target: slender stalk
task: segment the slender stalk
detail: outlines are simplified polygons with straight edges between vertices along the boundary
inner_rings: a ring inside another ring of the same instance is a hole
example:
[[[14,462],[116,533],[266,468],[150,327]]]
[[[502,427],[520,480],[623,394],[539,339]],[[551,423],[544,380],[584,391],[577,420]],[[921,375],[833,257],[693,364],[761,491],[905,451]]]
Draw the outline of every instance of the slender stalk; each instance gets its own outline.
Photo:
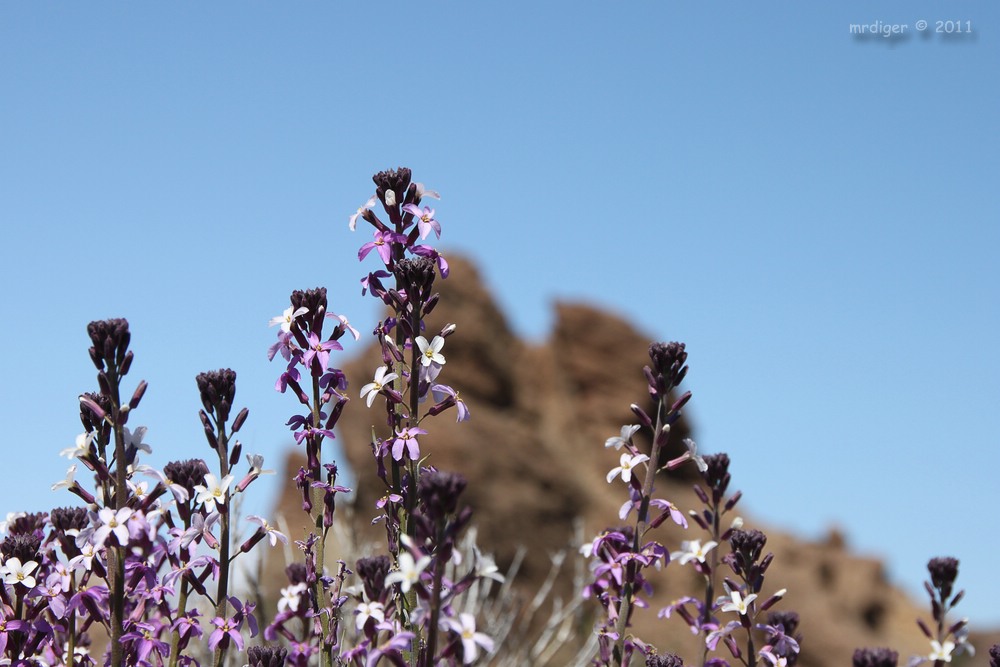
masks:
[[[111,665],[123,665],[123,647],[121,643],[123,632],[125,598],[124,583],[124,547],[116,546],[108,550],[108,574],[111,579],[111,598],[109,602],[111,617]],[[115,442],[115,476],[114,503],[116,512],[125,507],[127,499],[125,452],[125,439],[121,420],[119,376],[117,367],[110,364],[107,372],[108,382],[111,392],[110,398]]]
[[[226,504],[220,511],[220,567],[216,601],[216,616],[225,619],[228,615],[228,589],[230,565],[230,524],[231,516],[230,512],[231,498],[226,498]],[[215,420],[218,433],[218,452],[220,464],[220,479],[225,478],[229,473],[228,437],[225,423]],[[223,667],[227,646],[220,644],[215,653],[215,667]]]
[[[312,502],[315,513],[314,524],[317,537],[315,556],[316,564],[316,581],[314,591],[314,595],[316,607],[314,611],[319,612],[319,606],[325,599],[325,592],[323,588],[322,580],[325,564],[325,544],[327,532],[323,524],[324,507],[323,488],[312,488]],[[321,645],[321,663],[323,667],[332,667],[332,651],[327,647],[334,642],[327,642],[330,631],[330,619],[328,615],[320,613],[319,617],[322,630]],[[313,373],[312,380],[313,402],[312,400],[313,423],[318,429],[321,422],[321,396],[319,378]],[[322,435],[309,436],[316,438],[316,466],[312,473],[313,479],[317,482],[321,481],[322,467]]]
[[[665,396],[658,402],[655,428],[653,434],[650,458],[647,464],[635,533],[633,543],[633,551],[637,553],[642,539],[648,528],[648,512],[661,447],[659,435],[663,429]],[[619,665],[625,666],[625,632],[628,618],[632,610],[632,599],[634,592],[632,582],[633,576],[628,576],[624,587],[615,630],[618,636],[613,655]],[[636,565],[635,561],[628,561],[628,575],[634,575]]]

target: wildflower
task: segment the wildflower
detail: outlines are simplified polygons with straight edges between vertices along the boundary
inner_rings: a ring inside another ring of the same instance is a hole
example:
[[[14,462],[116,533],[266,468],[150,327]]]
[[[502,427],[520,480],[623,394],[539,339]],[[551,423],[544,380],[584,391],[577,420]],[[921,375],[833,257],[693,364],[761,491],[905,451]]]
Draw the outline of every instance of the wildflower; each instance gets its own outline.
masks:
[[[95,531],[93,535],[93,544],[98,548],[102,547],[109,536],[113,533],[119,545],[126,546],[129,538],[128,521],[134,510],[127,508],[123,508],[116,511],[110,508],[105,507],[98,512],[98,517],[102,523]]]
[[[68,468],[65,479],[56,483],[51,486],[51,490],[55,491],[61,488],[69,488],[73,486],[75,482],[74,481],[75,472],[77,467],[75,463]]]
[[[436,191],[426,189],[423,183],[416,183],[416,196],[418,200],[424,198],[422,197],[427,197],[439,200],[441,199],[440,194]]]
[[[286,587],[281,589],[281,596],[277,604],[278,611],[283,612],[288,611],[297,612],[300,602],[302,594],[307,591],[307,584],[303,582]]]
[[[951,663],[952,653],[955,648],[955,643],[951,641],[946,641],[942,644],[936,640],[931,640],[931,652],[928,658],[931,661],[938,661],[938,660]]]
[[[143,441],[148,429],[144,426],[140,426],[133,432],[128,427],[124,427],[124,439],[126,447],[133,447],[148,454],[152,453],[151,446]]]
[[[92,567],[92,561],[97,556],[94,544],[86,543],[80,546],[80,554],[70,559],[68,563],[72,571],[81,570],[90,571]]]
[[[290,333],[291,326],[295,319],[307,313],[309,309],[305,307],[300,307],[294,310],[291,306],[283,311],[282,315],[276,316],[269,320],[269,326],[280,324],[282,333]]]
[[[757,598],[757,594],[749,594],[744,598],[738,590],[729,591],[731,601],[723,604],[721,608],[722,612],[733,611],[738,612],[741,616],[747,614],[750,604]],[[726,599],[724,597],[720,599]]]
[[[36,586],[36,581],[32,574],[38,567],[38,563],[34,561],[28,561],[22,564],[21,560],[17,557],[7,558],[0,570],[4,578],[4,582],[11,585],[20,584],[30,590]]]
[[[456,405],[457,415],[456,423],[467,421],[471,418],[471,414],[464,400],[460,397],[460,393],[448,385],[440,384],[432,384],[430,387],[434,400],[439,403],[430,410],[431,414],[437,414],[452,405]]]
[[[672,470],[688,460],[694,460],[700,472],[704,474],[708,469],[708,464],[704,458],[698,455],[696,442],[689,438],[684,438],[683,443],[688,450],[679,457],[668,462],[667,467]]]
[[[196,502],[204,505],[207,511],[211,513],[216,512],[216,504],[224,505],[231,485],[234,479],[233,475],[226,475],[222,480],[218,480],[213,473],[207,473],[204,475],[205,485],[195,485],[193,490],[197,492]]]
[[[356,341],[360,341],[360,332],[351,325],[347,317],[342,315],[338,315],[334,313],[327,313],[325,317],[336,319],[340,321],[342,326],[348,331],[350,332]]]
[[[397,431],[392,446],[392,455],[395,461],[400,461],[403,457],[403,450],[405,448],[411,460],[417,460],[420,454],[417,436],[422,434],[426,434],[427,431],[418,427],[408,427]]]
[[[285,648],[262,646],[254,646],[247,649],[248,667],[281,667],[285,665],[288,652]]]
[[[359,207],[355,213],[350,216],[349,223],[349,227],[350,231],[355,231],[358,217],[363,215],[366,210],[370,210],[374,207],[377,200],[376,196],[373,196],[368,199],[366,203]]]
[[[407,552],[404,552],[399,555],[398,564],[398,569],[390,572],[386,575],[385,582],[386,586],[396,583],[400,584],[401,591],[405,594],[409,591],[413,584],[417,583],[423,570],[427,567],[431,560],[430,556],[424,556],[415,562],[413,556]]]
[[[355,610],[356,616],[355,621],[357,630],[361,631],[369,619],[374,619],[377,623],[381,623],[385,621],[384,608],[382,604],[378,602],[360,602]]]
[[[75,458],[85,456],[89,453],[91,444],[98,434],[95,430],[89,432],[80,434],[75,437],[75,446],[61,450],[59,456],[63,456],[71,460]]]
[[[374,248],[382,260],[387,266],[391,261],[392,243],[406,238],[392,232],[386,231],[376,231],[374,234],[374,240],[363,245],[359,251],[358,255],[359,261],[362,261]]]
[[[329,362],[330,350],[342,350],[343,348],[337,341],[329,340],[322,343],[316,333],[310,332],[308,336],[309,349],[303,354],[302,363],[308,368],[314,360],[318,361],[320,367],[323,372],[326,372]]]
[[[376,396],[382,391],[384,387],[399,377],[396,373],[387,373],[389,367],[385,366],[380,366],[375,372],[374,377],[372,382],[365,385],[361,390],[360,397],[366,398],[367,407],[371,408]]]
[[[607,439],[605,443],[606,448],[614,447],[616,450],[620,450],[624,446],[629,444],[633,435],[640,429],[640,425],[623,425],[621,428],[620,435]]]
[[[425,367],[433,364],[444,365],[446,361],[444,356],[439,353],[443,347],[445,340],[440,336],[435,336],[430,343],[423,336],[419,336],[414,340],[419,349],[421,354],[421,365]]]
[[[168,654],[170,645],[156,638],[156,629],[152,624],[146,623],[134,623],[132,630],[121,637],[121,641],[131,641],[138,655],[139,662],[145,662],[150,653],[155,650],[160,657]]]
[[[439,222],[434,219],[435,210],[428,207],[421,208],[413,204],[408,204],[402,207],[404,211],[413,215],[417,223],[421,239],[425,239],[431,231],[435,232],[438,239],[441,235],[441,227]]]
[[[678,560],[682,566],[693,560],[703,563],[709,551],[719,544],[714,541],[709,541],[703,546],[699,540],[681,541],[681,550],[671,553],[671,559]]]
[[[490,637],[476,630],[475,618],[472,614],[462,613],[459,615],[460,621],[448,618],[444,622],[449,628],[460,635],[463,648],[463,663],[470,664],[478,658],[480,646],[488,652],[493,650],[494,642]]]
[[[279,352],[286,361],[291,361],[292,343],[293,337],[292,333],[278,332],[277,341],[268,348],[268,360],[272,361]]]
[[[616,476],[620,475],[622,479],[625,483],[630,483],[632,476],[632,469],[641,463],[649,461],[649,457],[644,454],[631,455],[627,453],[622,453],[620,460],[620,466],[613,468],[607,475],[607,480],[610,484]]]
[[[250,515],[246,518],[250,521],[256,523],[260,526],[259,532],[263,532],[268,539],[272,547],[276,545],[279,540],[284,544],[288,544],[288,538],[274,527],[268,524],[268,522],[262,517]]]
[[[230,640],[232,640],[241,652],[244,647],[244,642],[240,632],[240,624],[235,622],[234,618],[226,619],[220,617],[216,617],[210,622],[217,627],[209,637],[208,646],[213,652],[221,643],[224,647],[228,646]]]

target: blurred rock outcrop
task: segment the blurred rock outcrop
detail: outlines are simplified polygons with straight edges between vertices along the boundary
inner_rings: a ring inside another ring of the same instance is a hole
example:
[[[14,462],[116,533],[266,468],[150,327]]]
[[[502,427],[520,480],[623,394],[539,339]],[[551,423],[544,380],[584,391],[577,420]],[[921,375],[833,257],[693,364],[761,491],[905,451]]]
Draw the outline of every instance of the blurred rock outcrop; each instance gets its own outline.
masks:
[[[649,399],[641,369],[647,364],[650,339],[616,316],[583,304],[557,303],[553,332],[543,344],[531,345],[517,338],[472,264],[450,256],[451,278],[437,282],[443,297],[427,325],[431,334],[450,321],[459,326],[444,348],[447,364],[440,379],[458,389],[472,411],[472,421],[456,425],[453,411],[429,421],[421,446],[434,466],[464,474],[471,482],[464,498],[474,509],[481,547],[495,554],[502,571],[520,545],[528,549],[517,587],[531,596],[549,571],[549,555],[568,546],[573,538],[574,521],[581,520],[588,539],[605,527],[616,525],[623,496],[621,486],[605,484],[605,473],[616,464],[616,455],[602,447],[605,439],[618,433],[621,425],[635,422],[628,405]],[[740,505],[748,527],[762,528],[769,535],[766,550],[776,553],[765,593],[784,586],[790,592],[778,608],[799,612],[805,637],[800,664],[809,667],[848,665],[855,647],[888,645],[899,651],[903,665],[909,656],[930,650],[913,620],[928,613],[889,583],[879,560],[852,554],[836,531],[822,542],[806,542],[756,524],[748,512],[754,500],[748,497]],[[374,469],[367,435],[384,420],[382,412],[354,399],[339,422],[339,439],[356,480],[357,539],[383,537],[369,526],[375,500],[384,493]],[[689,567],[669,566],[654,579],[659,598],[638,616],[636,629],[641,638],[699,660],[701,655],[687,627],[679,619],[659,620],[654,613],[677,596],[698,593],[698,583]],[[697,472],[693,464],[657,484],[663,495],[685,510],[699,506],[690,489]],[[346,366],[353,398],[381,361],[377,350],[371,347]],[[291,484],[278,504],[298,539],[308,531],[296,492]],[[662,528],[661,540],[675,548],[681,539],[702,538],[696,525],[686,532],[668,523]],[[293,449],[287,463],[288,477],[300,466],[301,452]],[[672,447],[688,434],[689,425],[682,422],[672,433]],[[568,576],[553,594],[570,595]],[[974,662],[987,665],[985,644]]]

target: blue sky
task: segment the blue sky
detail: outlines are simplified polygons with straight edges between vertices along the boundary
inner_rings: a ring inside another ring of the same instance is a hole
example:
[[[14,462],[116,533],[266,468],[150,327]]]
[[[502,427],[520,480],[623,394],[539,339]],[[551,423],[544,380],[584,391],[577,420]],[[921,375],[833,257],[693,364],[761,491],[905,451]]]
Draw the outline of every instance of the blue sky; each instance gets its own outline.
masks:
[[[74,499],[48,491],[68,465],[56,455],[80,430],[75,396],[96,386],[84,327],[92,319],[125,316],[133,325],[134,377],[151,386],[131,424],[147,424],[155,463],[208,454],[197,419],[196,373],[229,365],[239,373],[237,403],[251,407],[243,445],[276,463],[291,441],[283,424],[293,406],[270,388],[278,371],[263,354],[275,334],[265,323],[284,308],[291,289],[326,285],[334,308],[365,329],[376,312],[359,294],[356,249],[366,238],[347,232],[347,216],[372,193],[371,173],[401,163],[445,197],[438,207],[446,249],[472,254],[520,333],[537,340],[546,336],[555,299],[587,299],[633,320],[653,338],[686,341],[691,357],[688,384],[702,449],[732,454],[735,484],[762,521],[811,537],[841,525],[855,549],[887,558],[891,576],[917,592],[930,556],[956,555],[969,593],[961,608],[976,622],[1000,624],[989,584],[999,540],[994,529],[1000,424],[1000,289],[998,180],[1000,8],[986,0],[953,2],[729,3],[709,9],[691,2],[383,3],[5,3],[0,6],[0,267],[7,324],[0,333],[5,468],[13,478],[0,488],[1,510],[50,508]],[[850,23],[907,24],[905,39],[852,38]],[[935,34],[937,20],[971,21],[971,36]]]

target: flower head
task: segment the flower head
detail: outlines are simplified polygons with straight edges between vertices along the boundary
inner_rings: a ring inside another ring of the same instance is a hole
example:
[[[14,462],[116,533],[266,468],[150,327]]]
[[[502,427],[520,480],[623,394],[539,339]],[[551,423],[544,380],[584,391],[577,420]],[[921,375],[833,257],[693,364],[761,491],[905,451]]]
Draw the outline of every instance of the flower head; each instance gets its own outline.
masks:
[[[365,385],[361,390],[360,397],[366,399],[367,407],[371,407],[377,395],[388,385],[399,377],[396,373],[388,373],[388,366],[380,366],[375,372],[374,377],[372,382]]]
[[[204,505],[208,512],[212,513],[216,511],[216,504],[225,505],[230,487],[234,479],[233,475],[227,475],[219,481],[213,473],[204,474],[205,484],[193,486],[196,493],[197,491],[196,502]]]
[[[444,365],[446,362],[445,357],[439,353],[444,346],[445,340],[440,336],[435,336],[429,344],[424,336],[419,336],[414,340],[421,354],[421,365],[425,367],[433,364]]]
[[[307,313],[309,308],[304,307],[300,307],[296,309],[290,306],[289,308],[285,309],[281,315],[273,317],[269,320],[269,326],[281,325],[281,332],[290,333],[291,326],[295,319]]]
[[[488,652],[493,650],[494,643],[492,639],[483,633],[476,631],[475,617],[471,614],[461,613],[458,621],[451,619],[444,620],[447,626],[461,637],[463,649],[463,663],[470,664],[478,658],[480,646]]]
[[[38,568],[38,563],[34,561],[28,561],[22,564],[19,558],[13,557],[7,559],[0,570],[4,578],[4,582],[11,585],[20,584],[29,589],[33,589],[36,585],[36,581],[32,573]]]
[[[392,571],[387,574],[385,580],[385,585],[388,586],[399,582],[401,590],[404,594],[408,592],[413,585],[419,581],[421,573],[429,564],[431,560],[430,556],[423,556],[419,560],[415,561],[412,555],[408,552],[404,552],[399,555],[398,564],[398,569]]]
[[[362,216],[367,210],[371,210],[375,205],[377,200],[376,196],[373,196],[368,199],[366,203],[359,207],[355,213],[350,216],[349,223],[349,228],[351,231],[355,231],[358,217]]]
[[[622,480],[626,483],[630,483],[632,476],[632,470],[641,463],[649,461],[649,457],[644,454],[631,455],[627,453],[622,453],[620,460],[620,466],[613,468],[607,475],[607,480],[610,484],[615,477],[620,475]]]

